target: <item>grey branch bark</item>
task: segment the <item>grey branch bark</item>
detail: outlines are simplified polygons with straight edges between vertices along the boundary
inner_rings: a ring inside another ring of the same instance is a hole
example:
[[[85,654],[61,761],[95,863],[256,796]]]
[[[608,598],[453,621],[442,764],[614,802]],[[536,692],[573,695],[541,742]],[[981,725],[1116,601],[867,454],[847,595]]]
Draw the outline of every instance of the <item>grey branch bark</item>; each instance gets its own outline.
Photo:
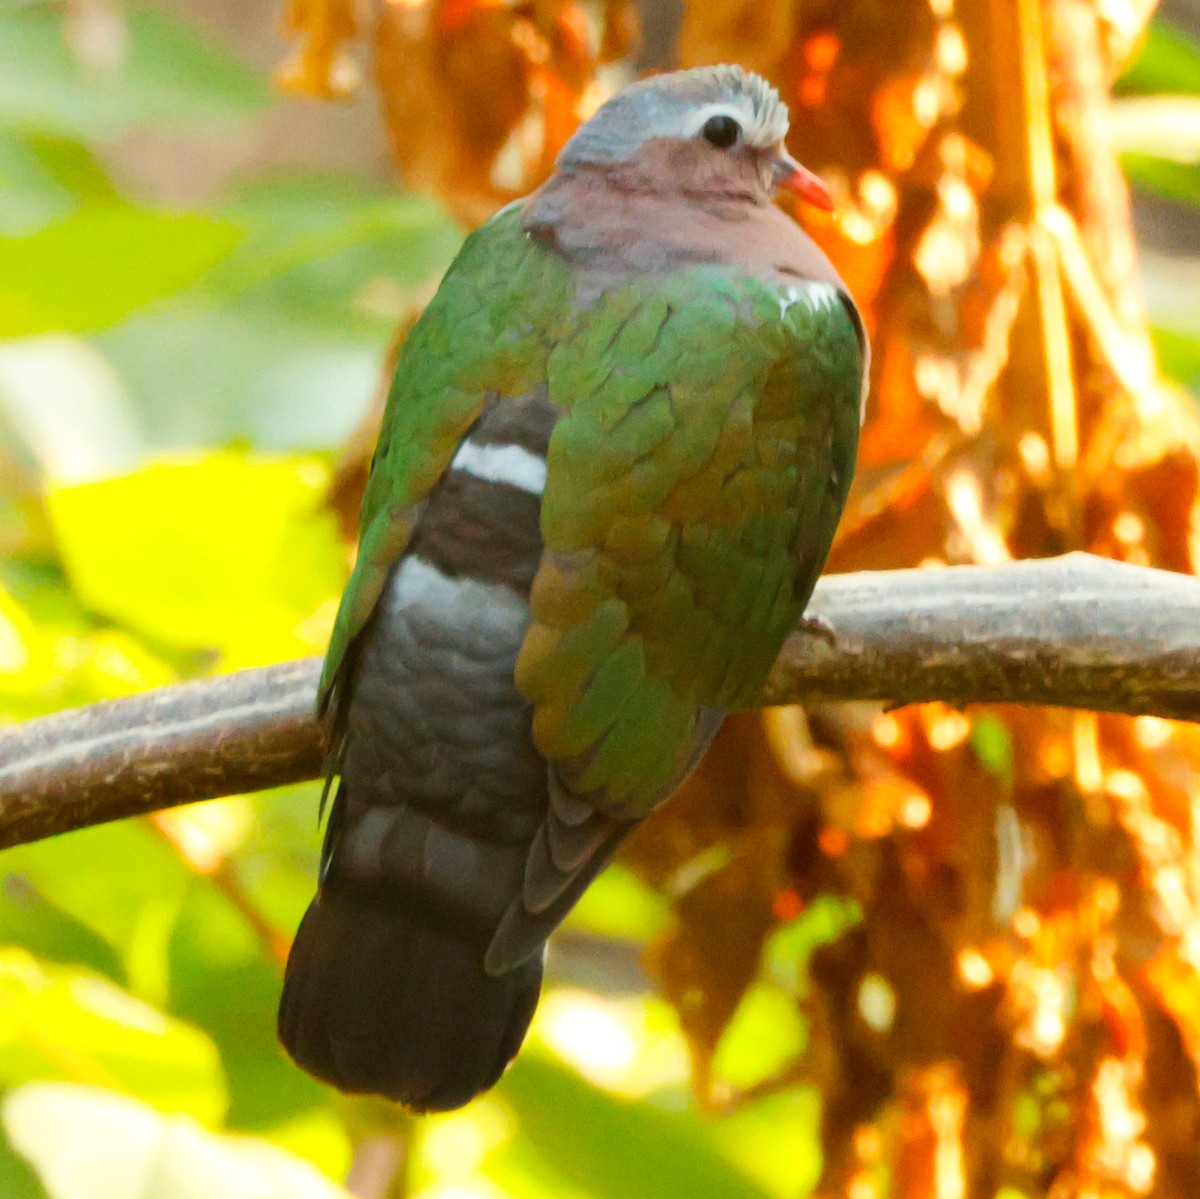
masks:
[[[879,699],[893,705],[937,699],[953,704],[1012,701],[1200,721],[1200,579],[1073,553],[1061,558],[993,566],[851,574],[822,578],[808,610],[827,630],[800,629],[788,640],[761,698],[763,704]],[[177,804],[311,779],[321,770],[321,734],[312,714],[320,660],[309,659],[176,686],[38,719],[0,732],[0,848]]]

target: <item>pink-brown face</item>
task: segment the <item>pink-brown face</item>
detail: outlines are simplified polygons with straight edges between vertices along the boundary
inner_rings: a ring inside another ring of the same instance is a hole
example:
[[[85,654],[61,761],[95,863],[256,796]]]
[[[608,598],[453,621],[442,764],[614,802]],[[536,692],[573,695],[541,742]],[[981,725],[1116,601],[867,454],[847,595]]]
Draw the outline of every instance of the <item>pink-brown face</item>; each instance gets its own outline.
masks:
[[[637,177],[651,190],[728,197],[734,194],[766,203],[782,190],[826,211],[833,209],[833,200],[823,181],[793,158],[781,142],[771,147],[757,147],[744,143],[713,145],[704,137],[687,138],[656,138],[646,141],[617,173]]]
[[[822,180],[790,155],[781,137],[767,145],[761,143],[775,129],[765,130],[752,113],[733,105],[726,107],[712,105],[713,112],[708,115],[702,110],[703,120],[695,136],[726,156],[745,156],[759,174],[765,190],[771,195],[780,190],[787,191],[808,203],[827,211],[833,208],[832,197]]]
[[[766,202],[781,189],[826,210],[832,207],[831,195],[819,178],[802,166],[785,149],[789,113],[774,88],[763,78],[733,66],[716,66],[650,78],[633,85],[604,105],[572,138],[560,156],[559,165],[569,171],[576,167],[591,167],[637,179],[648,190],[744,197]]]

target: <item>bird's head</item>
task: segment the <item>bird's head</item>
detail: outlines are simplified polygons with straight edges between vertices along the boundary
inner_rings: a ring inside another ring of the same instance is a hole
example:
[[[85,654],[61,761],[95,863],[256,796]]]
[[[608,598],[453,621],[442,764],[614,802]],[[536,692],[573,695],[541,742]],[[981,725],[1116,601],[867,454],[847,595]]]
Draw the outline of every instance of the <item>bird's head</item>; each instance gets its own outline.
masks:
[[[775,89],[761,77],[736,66],[721,65],[654,76],[629,86],[606,102],[570,139],[557,159],[559,168],[568,171],[579,169],[664,171],[682,191],[728,190],[732,181],[740,189],[760,192],[765,199],[783,189],[820,208],[830,210],[834,205],[825,184],[788,154],[784,142],[789,124],[788,111]]]

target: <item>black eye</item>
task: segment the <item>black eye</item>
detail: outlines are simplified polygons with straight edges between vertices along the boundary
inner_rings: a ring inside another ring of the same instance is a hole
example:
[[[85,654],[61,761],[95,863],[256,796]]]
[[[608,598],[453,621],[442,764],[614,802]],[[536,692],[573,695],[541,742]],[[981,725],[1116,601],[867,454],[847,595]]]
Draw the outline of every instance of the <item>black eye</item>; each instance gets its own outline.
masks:
[[[715,115],[707,120],[702,129],[702,134],[709,143],[718,148],[723,149],[731,147],[739,140],[742,131],[740,125],[733,117],[726,115]]]

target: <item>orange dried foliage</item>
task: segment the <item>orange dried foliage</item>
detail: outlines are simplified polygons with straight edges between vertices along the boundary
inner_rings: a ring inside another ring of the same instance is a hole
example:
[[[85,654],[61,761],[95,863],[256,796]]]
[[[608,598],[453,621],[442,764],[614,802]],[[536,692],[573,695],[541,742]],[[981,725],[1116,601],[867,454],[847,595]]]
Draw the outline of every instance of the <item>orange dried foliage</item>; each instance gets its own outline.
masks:
[[[529,191],[547,175],[561,146],[601,97],[595,75],[601,62],[625,52],[637,36],[636,8],[627,0],[608,0],[596,23],[584,7],[569,0],[541,0],[537,3],[506,3],[497,0],[385,0],[374,33],[374,69],[398,166],[409,184],[438,192],[465,223],[478,223],[500,205]]]
[[[345,96],[358,84],[358,71],[346,48],[358,32],[355,0],[289,0],[283,22],[283,31],[297,40],[298,44],[294,53],[277,73],[277,82],[285,91],[327,99]]]
[[[648,952],[651,974],[681,1015],[702,1100],[738,1103],[713,1081],[712,1060],[721,1035],[758,970],[765,939],[822,893],[854,899],[862,921],[797,965],[797,995],[811,1022],[806,1059],[755,1091],[815,1078],[824,1095],[822,1196],[985,1199],[1009,1187],[1030,1195],[1190,1199],[1200,1191],[1200,807],[1200,728],[1153,720],[1001,707],[960,712],[934,704],[891,712],[846,706],[734,716],[686,788],[631,839],[626,860],[674,901],[675,924]],[[685,0],[681,26],[665,33],[648,7],[645,46],[673,45],[656,66],[735,60],[769,74],[793,107],[792,151],[827,178],[839,203],[831,217],[800,213],[851,285],[873,336],[874,367],[858,477],[830,566],[837,571],[1044,556],[1075,548],[1195,574],[1200,431],[1192,405],[1157,379],[1137,292],[1127,198],[1116,163],[1095,139],[1114,73],[1149,18],[1153,0],[762,0]],[[636,8],[623,0],[588,6],[563,0],[386,0],[374,35],[375,71],[398,162],[409,182],[436,191],[469,223],[540,182],[573,126],[635,69]],[[318,14],[337,10],[293,0],[296,21],[320,47]]]

